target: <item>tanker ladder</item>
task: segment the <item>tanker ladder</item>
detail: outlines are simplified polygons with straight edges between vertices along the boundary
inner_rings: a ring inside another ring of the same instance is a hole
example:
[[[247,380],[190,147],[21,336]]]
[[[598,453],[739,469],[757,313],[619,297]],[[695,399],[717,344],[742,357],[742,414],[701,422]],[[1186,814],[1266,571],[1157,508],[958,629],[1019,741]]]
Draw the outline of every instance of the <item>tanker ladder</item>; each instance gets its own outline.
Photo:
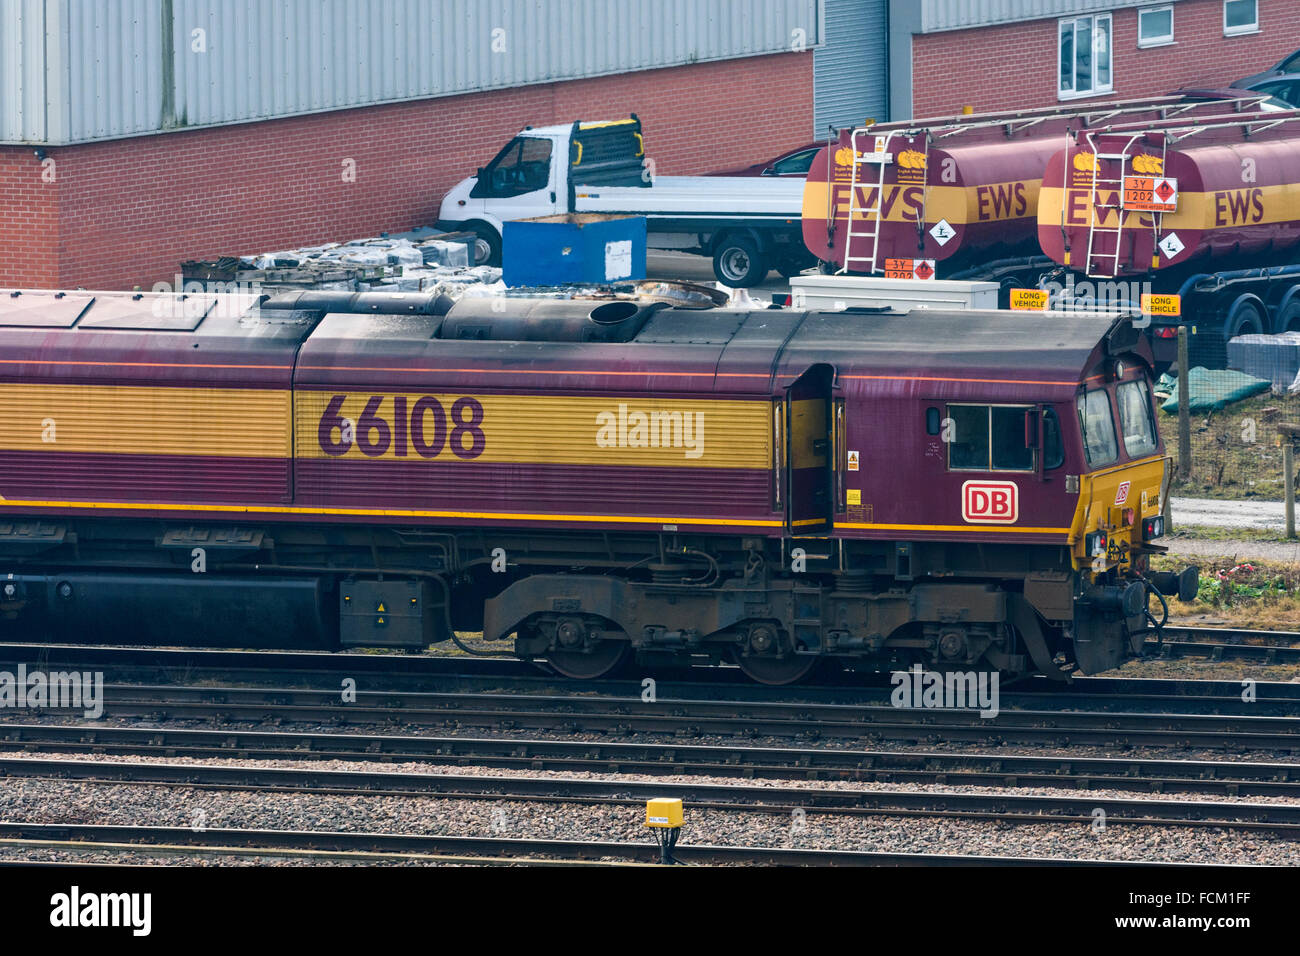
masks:
[[[868,127],[854,130],[851,139],[853,158],[851,168],[850,191],[847,227],[845,235],[845,256],[839,275],[849,272],[855,262],[867,263],[866,274],[875,274],[877,265],[883,206],[883,197],[887,166],[893,159],[888,150],[895,131],[886,134],[880,147],[867,154],[859,149],[859,136],[870,131]],[[875,163],[878,167],[874,204],[866,207],[858,206],[857,193],[859,182],[858,172],[863,163]],[[869,239],[871,243],[871,256],[853,256],[853,239]],[[870,227],[859,231],[854,230],[855,213],[861,214],[863,218],[869,218]]]
[[[1140,134],[1133,135],[1119,153],[1100,153],[1093,132],[1088,131],[1086,138],[1093,160],[1091,199],[1087,253],[1084,269],[1089,276],[1100,277],[1114,277],[1119,274],[1124,226],[1124,209],[1123,200],[1124,182],[1133,145],[1141,138]],[[1119,175],[1117,179],[1101,177],[1101,161],[1119,161]],[[1098,251],[1098,239],[1112,235],[1114,239],[1113,254]],[[1116,187],[1115,203],[1103,203],[1101,189],[1103,185]],[[1116,223],[1114,227],[1102,225],[1103,215],[1100,210],[1115,209]],[[1094,272],[1094,261],[1110,259],[1111,271],[1105,274],[1099,267]]]

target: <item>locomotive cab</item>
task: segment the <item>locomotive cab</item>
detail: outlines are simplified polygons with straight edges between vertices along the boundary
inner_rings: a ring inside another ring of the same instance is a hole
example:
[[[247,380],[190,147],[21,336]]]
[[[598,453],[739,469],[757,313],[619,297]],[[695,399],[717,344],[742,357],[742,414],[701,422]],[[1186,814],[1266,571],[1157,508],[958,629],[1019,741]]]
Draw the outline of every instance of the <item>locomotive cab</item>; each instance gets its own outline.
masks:
[[[1150,599],[1155,595],[1168,615],[1162,594],[1176,594],[1185,601],[1196,596],[1198,569],[1188,567],[1180,574],[1151,575],[1150,556],[1166,552],[1157,541],[1166,533],[1164,512],[1172,469],[1156,424],[1151,365],[1135,352],[1103,357],[1080,384],[1074,403],[1079,471],[1066,477],[1067,490],[1079,494],[1070,531],[1071,557],[1078,576],[1072,637],[1076,662],[1086,674],[1117,666],[1126,655],[1142,653],[1148,624],[1163,624],[1149,612]],[[1122,627],[1128,648],[1114,635]]]

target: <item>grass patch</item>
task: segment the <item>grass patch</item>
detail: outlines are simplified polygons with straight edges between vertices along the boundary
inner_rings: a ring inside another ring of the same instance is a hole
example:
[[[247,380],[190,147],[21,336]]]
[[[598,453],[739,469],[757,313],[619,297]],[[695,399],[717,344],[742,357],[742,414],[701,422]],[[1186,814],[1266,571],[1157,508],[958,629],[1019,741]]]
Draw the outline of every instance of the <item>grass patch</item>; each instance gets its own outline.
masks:
[[[1169,624],[1236,627],[1253,629],[1300,630],[1300,564],[1259,561],[1241,562],[1229,557],[1203,559],[1200,588],[1194,601],[1185,603],[1169,597]],[[1152,569],[1176,571],[1186,565],[1186,561],[1169,556],[1159,556],[1152,559]],[[1159,614],[1158,602],[1153,601],[1152,614]]]
[[[1195,525],[1176,525],[1166,534],[1168,538],[1188,540],[1221,541],[1255,541],[1271,543],[1288,543],[1290,539],[1286,538],[1283,532],[1250,527],[1199,526]]]

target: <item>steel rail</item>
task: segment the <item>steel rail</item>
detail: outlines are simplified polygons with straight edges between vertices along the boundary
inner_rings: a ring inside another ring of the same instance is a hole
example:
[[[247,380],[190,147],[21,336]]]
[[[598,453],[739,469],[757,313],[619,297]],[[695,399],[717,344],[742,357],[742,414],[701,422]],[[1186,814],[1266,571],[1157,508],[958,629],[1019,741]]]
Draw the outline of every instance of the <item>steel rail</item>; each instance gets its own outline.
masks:
[[[499,862],[549,864],[567,861],[607,861],[617,863],[656,863],[660,849],[651,843],[431,835],[215,828],[200,831],[182,827],[22,823],[0,822],[0,844],[94,849],[100,846],[146,852],[157,846],[203,848],[212,852],[251,850],[268,855],[289,850],[311,850],[335,853],[380,853],[418,859],[455,854],[458,861],[489,864]],[[1149,866],[1166,864],[1092,859],[981,856],[727,845],[694,845],[679,842],[673,853],[680,862],[702,865],[857,866]]]
[[[0,776],[57,779],[102,784],[127,784],[301,793],[420,797],[448,800],[500,800],[630,806],[637,808],[668,790],[696,809],[788,815],[798,810],[835,815],[868,816],[948,817],[1036,824],[1092,825],[1098,810],[1104,812],[1107,825],[1205,827],[1244,829],[1300,837],[1300,804],[1135,799],[1095,796],[869,790],[839,787],[812,788],[705,783],[662,783],[620,779],[612,781],[581,778],[409,773],[232,765],[121,762],[56,758],[0,757]]]
[[[156,729],[78,725],[0,725],[0,742],[26,754],[114,755],[160,759],[176,757],[230,759],[397,762],[429,762],[441,765],[493,767],[534,770],[651,774],[685,774],[769,779],[1087,789],[1094,787],[1137,792],[1219,794],[1233,796],[1300,796],[1300,764],[1109,757],[1053,757],[969,753],[848,750],[821,748],[598,742],[496,738],[375,735],[276,731]]]

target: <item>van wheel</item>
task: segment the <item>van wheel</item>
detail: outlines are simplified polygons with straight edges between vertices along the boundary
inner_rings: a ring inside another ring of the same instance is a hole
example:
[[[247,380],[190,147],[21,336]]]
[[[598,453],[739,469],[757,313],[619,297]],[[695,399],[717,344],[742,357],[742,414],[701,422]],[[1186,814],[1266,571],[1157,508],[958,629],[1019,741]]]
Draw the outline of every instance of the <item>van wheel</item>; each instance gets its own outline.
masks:
[[[762,282],[768,273],[768,264],[766,258],[756,242],[747,236],[737,235],[722,240],[715,249],[713,261],[715,275],[719,282],[734,288],[752,287]]]
[[[490,226],[485,224],[478,224],[473,227],[476,238],[473,248],[473,265],[478,266],[484,265],[497,267],[501,267],[501,238],[498,232]]]

